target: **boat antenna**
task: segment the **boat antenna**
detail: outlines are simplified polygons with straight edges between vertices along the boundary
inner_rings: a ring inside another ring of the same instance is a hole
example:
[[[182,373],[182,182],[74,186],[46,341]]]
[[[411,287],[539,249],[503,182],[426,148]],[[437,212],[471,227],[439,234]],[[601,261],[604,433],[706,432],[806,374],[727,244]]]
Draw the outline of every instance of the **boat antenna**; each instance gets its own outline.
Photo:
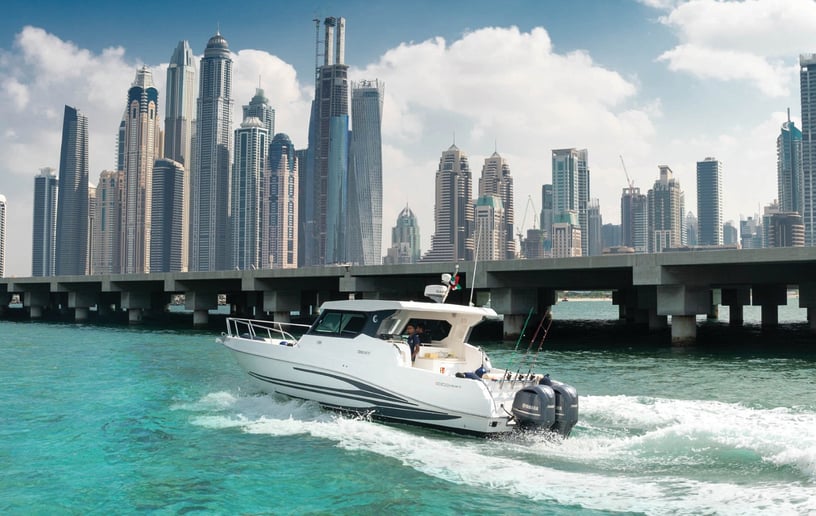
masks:
[[[474,259],[473,271],[472,275],[471,284],[471,288],[469,300],[469,306],[473,307],[473,299],[475,287],[475,278],[477,265],[478,261],[478,257],[481,232],[477,232],[477,236],[476,249]]]

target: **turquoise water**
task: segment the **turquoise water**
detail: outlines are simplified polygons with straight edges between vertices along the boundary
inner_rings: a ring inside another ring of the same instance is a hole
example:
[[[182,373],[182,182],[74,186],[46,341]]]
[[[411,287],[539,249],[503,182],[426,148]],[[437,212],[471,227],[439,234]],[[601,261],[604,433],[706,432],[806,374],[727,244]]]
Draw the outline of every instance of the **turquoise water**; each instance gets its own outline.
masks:
[[[259,394],[211,332],[176,331],[49,324],[0,322],[0,379],[0,512],[6,514],[183,513],[370,514],[398,513],[467,514],[804,514],[816,512],[816,339],[798,323],[770,333],[761,332],[746,311],[747,329],[726,339],[722,323],[701,323],[699,347],[675,349],[662,344],[666,338],[633,334],[613,324],[591,324],[574,319],[598,319],[617,310],[606,303],[573,301],[556,306],[556,319],[538,363],[541,369],[576,386],[581,394],[581,419],[572,436],[561,443],[542,435],[520,435],[494,440],[461,437],[409,427],[390,426],[324,412],[311,404]],[[516,364],[515,342],[484,343],[497,365]]]

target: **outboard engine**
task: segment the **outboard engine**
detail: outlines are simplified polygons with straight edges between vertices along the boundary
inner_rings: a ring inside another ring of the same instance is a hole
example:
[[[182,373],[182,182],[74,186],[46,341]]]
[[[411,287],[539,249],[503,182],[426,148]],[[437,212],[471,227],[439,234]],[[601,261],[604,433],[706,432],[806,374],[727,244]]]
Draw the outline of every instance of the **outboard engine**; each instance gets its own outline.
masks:
[[[526,387],[517,392],[515,396],[512,408],[512,413],[521,428],[536,427],[551,428],[556,422],[556,393],[553,388],[547,385],[534,385],[536,386]]]
[[[551,387],[555,393],[555,423],[551,428],[554,432],[567,437],[578,420],[578,399],[577,390],[572,386],[555,380],[551,380]]]

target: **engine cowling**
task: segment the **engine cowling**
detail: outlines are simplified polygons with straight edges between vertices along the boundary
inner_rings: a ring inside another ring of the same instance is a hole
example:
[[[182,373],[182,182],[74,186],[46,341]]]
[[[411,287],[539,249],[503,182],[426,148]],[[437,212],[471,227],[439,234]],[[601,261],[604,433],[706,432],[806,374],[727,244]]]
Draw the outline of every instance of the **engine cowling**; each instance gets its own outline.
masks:
[[[519,426],[523,427],[539,427],[548,428],[552,427],[556,420],[556,394],[552,387],[545,385],[536,385],[534,386],[526,387],[518,391],[515,396],[512,408],[512,413]]]

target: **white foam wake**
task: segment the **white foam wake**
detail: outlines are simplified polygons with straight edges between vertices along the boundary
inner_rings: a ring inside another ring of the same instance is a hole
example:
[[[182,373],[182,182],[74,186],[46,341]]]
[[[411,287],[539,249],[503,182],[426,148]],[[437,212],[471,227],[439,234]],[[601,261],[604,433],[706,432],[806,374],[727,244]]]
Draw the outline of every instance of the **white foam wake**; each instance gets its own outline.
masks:
[[[816,414],[789,409],[761,410],[716,402],[609,396],[584,397],[581,401],[581,423],[571,438],[559,442],[540,436],[518,436],[500,440],[467,439],[419,432],[326,413],[311,403],[285,401],[269,396],[243,397],[218,392],[181,408],[195,412],[194,423],[211,428],[240,428],[246,432],[274,436],[306,434],[334,442],[342,449],[368,452],[392,458],[409,467],[433,477],[460,484],[496,490],[530,499],[599,510],[663,513],[697,513],[746,514],[769,508],[774,514],[816,512],[816,438],[809,429],[816,428]],[[760,456],[759,462],[799,471],[799,479],[782,475],[757,481],[748,478],[721,476],[713,480],[704,474],[707,465],[734,450]]]

